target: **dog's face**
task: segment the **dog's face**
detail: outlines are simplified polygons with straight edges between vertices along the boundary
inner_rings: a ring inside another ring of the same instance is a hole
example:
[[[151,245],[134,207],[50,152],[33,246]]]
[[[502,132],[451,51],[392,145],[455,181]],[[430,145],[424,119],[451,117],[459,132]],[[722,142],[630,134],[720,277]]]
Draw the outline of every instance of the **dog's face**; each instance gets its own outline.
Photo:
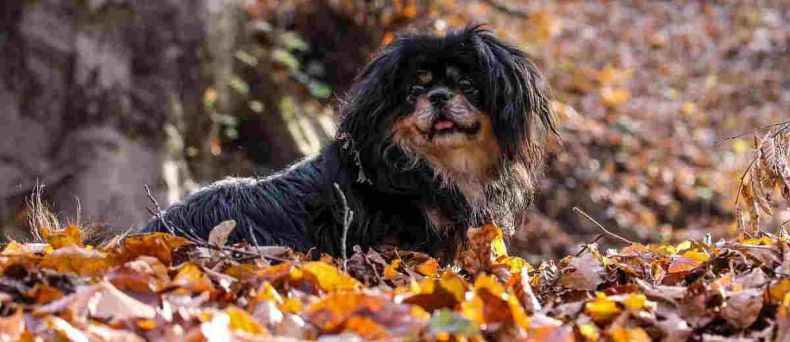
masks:
[[[430,185],[458,190],[472,206],[485,201],[501,200],[506,187],[518,188],[523,193],[504,196],[527,198],[534,182],[534,177],[541,166],[539,132],[553,129],[547,83],[525,53],[496,39],[490,32],[475,26],[462,30],[452,31],[445,36],[425,34],[404,34],[379,52],[360,74],[346,102],[341,108],[342,121],[339,132],[365,179],[381,190],[402,193],[422,193],[431,191]]]
[[[490,114],[482,108],[481,95],[482,83],[475,74],[474,61],[465,61],[459,57],[442,60],[433,60],[427,56],[416,56],[413,75],[404,77],[404,86],[407,90],[402,106],[394,114],[394,123],[391,128],[394,141],[408,155],[427,161],[442,179],[463,179],[465,183],[481,181],[492,175],[501,156],[501,151],[493,130]]]

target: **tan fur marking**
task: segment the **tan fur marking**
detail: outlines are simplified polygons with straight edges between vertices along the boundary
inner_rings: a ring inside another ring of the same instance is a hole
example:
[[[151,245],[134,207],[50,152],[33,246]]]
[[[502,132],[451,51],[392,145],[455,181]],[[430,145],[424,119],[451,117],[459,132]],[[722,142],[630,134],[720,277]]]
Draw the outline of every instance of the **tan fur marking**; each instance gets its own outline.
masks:
[[[456,133],[445,136],[435,136],[432,140],[428,140],[428,134],[431,129],[433,115],[430,108],[430,103],[423,97],[418,98],[415,111],[411,115],[398,119],[393,126],[393,131],[395,142],[409,153],[414,154],[427,161],[437,172],[440,178],[445,182],[456,185],[468,200],[472,203],[484,200],[483,185],[495,174],[500,158],[501,150],[493,130],[492,124],[488,115],[475,109],[464,96],[456,94],[453,99],[455,106],[465,110],[457,110],[451,115],[454,122],[468,127],[476,123],[480,125],[480,130],[474,135]]]

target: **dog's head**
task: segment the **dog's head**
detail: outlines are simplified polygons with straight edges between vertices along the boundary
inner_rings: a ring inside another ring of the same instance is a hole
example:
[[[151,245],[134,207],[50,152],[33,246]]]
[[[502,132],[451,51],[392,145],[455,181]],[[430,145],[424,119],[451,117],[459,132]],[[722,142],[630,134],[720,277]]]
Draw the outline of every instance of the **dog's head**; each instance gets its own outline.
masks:
[[[403,34],[380,51],[358,76],[356,84],[341,109],[340,139],[345,140],[365,180],[382,189],[401,192],[426,191],[424,180],[438,181],[439,187],[454,187],[472,204],[496,195],[487,187],[506,178],[531,191],[535,175],[542,164],[540,136],[547,130],[554,130],[547,83],[525,52],[500,41],[488,31],[477,26],[451,32],[444,36],[425,34]]]

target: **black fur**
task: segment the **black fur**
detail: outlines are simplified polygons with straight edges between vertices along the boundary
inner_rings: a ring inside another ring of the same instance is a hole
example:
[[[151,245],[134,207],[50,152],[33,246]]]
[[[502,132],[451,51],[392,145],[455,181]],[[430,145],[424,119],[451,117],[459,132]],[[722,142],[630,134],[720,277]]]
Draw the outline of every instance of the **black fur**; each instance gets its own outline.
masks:
[[[328,145],[319,156],[301,162],[279,174],[262,179],[230,178],[210,185],[166,210],[163,218],[181,234],[188,230],[205,239],[211,228],[223,220],[235,219],[238,223],[231,240],[253,242],[251,235],[261,245],[285,245],[301,250],[312,248],[335,255],[340,255],[343,226],[343,206],[334,185],[338,183],[354,216],[348,234],[348,247],[393,244],[401,248],[425,251],[434,255],[450,255],[463,244],[466,228],[491,220],[507,229],[512,229],[514,215],[528,206],[534,180],[542,165],[540,140],[542,132],[554,129],[550,108],[548,85],[525,53],[498,40],[489,32],[477,26],[451,32],[443,37],[425,34],[404,34],[379,52],[358,76],[354,86],[339,109],[342,118],[337,139]],[[414,106],[408,102],[409,80],[421,63],[447,63],[457,63],[473,76],[482,91],[474,100],[477,106],[489,114],[502,153],[498,174],[485,185],[485,204],[472,208],[457,188],[439,177],[426,162],[400,149],[393,141],[391,128],[395,119],[412,111]],[[426,213],[426,208],[437,210],[452,223],[450,228],[434,228]],[[142,231],[165,231],[164,225],[155,217]]]

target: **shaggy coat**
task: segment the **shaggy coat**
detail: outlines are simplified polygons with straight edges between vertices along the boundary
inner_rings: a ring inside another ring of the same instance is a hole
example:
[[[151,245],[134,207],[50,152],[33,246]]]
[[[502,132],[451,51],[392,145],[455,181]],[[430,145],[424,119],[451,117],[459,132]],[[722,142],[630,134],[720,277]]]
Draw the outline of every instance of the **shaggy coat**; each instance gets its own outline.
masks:
[[[341,120],[337,138],[325,147],[320,155],[303,161],[275,175],[264,178],[228,178],[204,188],[167,209],[162,216],[177,233],[206,238],[210,230],[221,221],[233,219],[238,223],[230,239],[266,245],[284,245],[300,250],[314,249],[335,255],[341,254],[344,209],[341,192],[353,214],[346,243],[348,247],[391,245],[449,258],[464,244],[466,228],[488,222],[496,223],[509,233],[514,229],[516,216],[527,208],[542,162],[541,141],[546,133],[554,130],[548,86],[544,78],[523,51],[499,41],[490,32],[479,27],[470,27],[440,36],[413,33],[401,35],[375,55],[357,77],[355,85],[339,106]],[[154,217],[142,231],[167,231],[161,221]]]

